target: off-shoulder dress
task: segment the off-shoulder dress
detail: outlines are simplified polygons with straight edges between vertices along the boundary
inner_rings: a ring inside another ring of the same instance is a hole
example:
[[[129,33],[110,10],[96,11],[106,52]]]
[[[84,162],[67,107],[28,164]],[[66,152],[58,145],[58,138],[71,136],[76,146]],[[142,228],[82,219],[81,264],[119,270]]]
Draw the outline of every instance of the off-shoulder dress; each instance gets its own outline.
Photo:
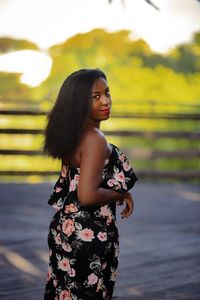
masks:
[[[112,202],[106,205],[84,206],[80,203],[77,196],[80,168],[69,167],[63,164],[61,170],[60,175],[54,186],[54,189],[50,196],[48,203],[57,210],[50,224],[48,237],[49,253],[49,265],[44,300],[95,300],[112,299],[118,264],[119,244],[119,238],[116,217],[116,203]],[[105,161],[103,170],[102,179],[100,186],[107,189],[112,189],[120,193],[129,191],[138,179],[125,154],[119,148],[111,143],[112,153]]]

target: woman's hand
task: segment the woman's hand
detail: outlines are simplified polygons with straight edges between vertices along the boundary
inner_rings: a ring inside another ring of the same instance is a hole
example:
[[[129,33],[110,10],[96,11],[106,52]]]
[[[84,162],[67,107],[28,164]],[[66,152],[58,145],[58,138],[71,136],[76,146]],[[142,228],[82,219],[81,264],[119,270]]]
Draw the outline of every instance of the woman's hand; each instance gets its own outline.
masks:
[[[125,192],[124,198],[123,200],[119,200],[117,201],[117,205],[123,205],[123,203],[126,203],[126,207],[122,210],[121,214],[122,218],[128,217],[127,218],[133,213],[134,207],[134,201],[131,194],[128,191],[126,194]]]

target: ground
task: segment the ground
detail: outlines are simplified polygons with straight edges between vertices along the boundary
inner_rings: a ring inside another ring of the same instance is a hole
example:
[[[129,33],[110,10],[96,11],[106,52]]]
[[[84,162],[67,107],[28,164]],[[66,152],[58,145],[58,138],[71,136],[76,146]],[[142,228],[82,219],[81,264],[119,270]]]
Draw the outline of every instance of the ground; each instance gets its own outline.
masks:
[[[132,191],[135,202],[135,213],[129,219],[121,220],[120,215],[121,206],[119,207],[117,217],[120,236],[120,256],[119,270],[115,288],[114,299],[131,300],[200,300],[200,186],[181,183],[177,184],[142,183],[138,181]],[[32,184],[0,183],[1,195],[0,226],[0,238],[1,242],[0,251],[0,299],[9,300],[42,300],[44,287],[46,278],[48,255],[47,238],[48,226],[55,210],[46,203],[53,188],[53,183]]]

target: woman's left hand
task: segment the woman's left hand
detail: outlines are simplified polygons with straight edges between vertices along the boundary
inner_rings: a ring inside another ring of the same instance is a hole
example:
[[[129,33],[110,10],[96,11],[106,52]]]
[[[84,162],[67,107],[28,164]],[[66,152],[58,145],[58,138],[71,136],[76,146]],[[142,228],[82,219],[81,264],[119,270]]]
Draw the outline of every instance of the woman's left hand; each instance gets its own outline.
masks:
[[[124,201],[126,203],[126,207],[122,210],[121,214],[122,218],[128,217],[133,213],[134,207],[134,201],[131,194],[128,191],[125,195],[124,199],[117,202],[119,202],[118,206],[119,205],[123,205]]]

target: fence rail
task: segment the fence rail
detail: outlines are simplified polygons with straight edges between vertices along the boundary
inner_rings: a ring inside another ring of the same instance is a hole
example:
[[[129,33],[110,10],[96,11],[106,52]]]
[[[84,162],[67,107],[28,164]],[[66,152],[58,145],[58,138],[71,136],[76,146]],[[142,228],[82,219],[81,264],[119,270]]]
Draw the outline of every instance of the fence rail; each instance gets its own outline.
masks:
[[[113,113],[112,116],[114,118],[136,118],[155,119],[164,119],[185,120],[200,120],[200,113],[172,113],[168,114],[158,113],[139,113],[137,112],[133,114],[133,113],[126,112],[121,114],[117,113]],[[47,115],[47,111],[37,110],[0,110],[0,115],[22,115],[43,116]]]
[[[165,132],[159,131],[144,131],[146,132],[141,131],[121,130],[117,130],[113,131],[109,130],[105,130],[103,131],[105,135],[114,136],[135,137],[156,138],[180,138],[199,139],[200,137],[200,132],[177,132],[173,131],[169,132],[170,131]],[[28,129],[2,128],[4,129],[0,129],[0,134],[30,134],[35,135],[44,133],[44,130],[40,129]]]
[[[164,158],[191,158],[200,157],[200,150],[190,150],[166,151],[162,151],[156,150],[152,151],[151,149],[141,149],[132,151],[127,149],[124,151],[131,156],[135,157],[140,156],[140,158],[147,158],[151,159],[160,158],[166,157]],[[38,150],[20,150],[0,149],[0,154],[3,155],[22,155],[35,156],[39,155],[39,156],[43,155],[43,152]]]
[[[195,140],[195,141],[200,139],[200,131],[193,132],[183,131],[148,131],[126,130],[104,130],[104,134],[108,136],[131,137],[140,137],[155,140],[160,138],[185,139]],[[131,156],[147,159],[172,158],[181,158],[185,159],[190,158],[200,158],[200,150],[190,149],[186,150],[165,151],[146,149],[132,149],[134,150],[127,149],[125,152]],[[172,113],[168,114],[154,113],[142,113],[136,112],[135,114],[126,112],[126,114],[113,112],[112,118],[125,118],[156,119],[186,121],[184,120],[199,121],[200,119],[200,113]],[[200,170],[186,170],[182,171],[164,170],[163,171],[157,170],[138,170],[137,173],[140,178],[164,178],[185,179],[187,180],[192,178],[196,179],[200,179]],[[33,170],[25,171],[0,170],[0,176],[16,176],[39,175],[43,176],[52,175],[58,175],[58,171],[37,171]],[[0,115],[18,116],[43,116],[47,115],[47,112],[43,110],[32,110],[28,109],[18,110],[4,110],[0,109]],[[0,128],[0,134],[6,134],[10,135],[15,134],[44,135],[44,129],[20,128]],[[0,155],[18,155],[39,156],[43,155],[42,150],[32,150],[10,149],[0,149]]]

